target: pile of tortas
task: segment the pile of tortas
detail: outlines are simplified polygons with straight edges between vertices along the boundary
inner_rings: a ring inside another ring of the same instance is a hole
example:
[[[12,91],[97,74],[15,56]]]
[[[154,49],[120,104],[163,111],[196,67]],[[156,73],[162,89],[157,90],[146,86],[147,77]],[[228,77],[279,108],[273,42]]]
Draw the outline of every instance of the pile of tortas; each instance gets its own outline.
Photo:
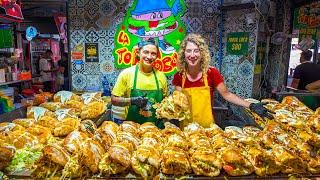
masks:
[[[320,107],[314,112],[294,97],[287,97],[280,103],[273,100],[262,100],[270,103],[266,107],[275,112],[275,120],[263,120],[254,115],[258,123],[264,128],[248,127],[240,128],[231,126],[223,130],[214,124],[211,128],[203,128],[195,123],[190,124],[182,130],[171,123],[165,123],[165,128],[161,130],[151,123],[139,124],[127,120],[123,124],[118,125],[111,121],[105,121],[99,128],[90,120],[71,121],[67,123],[62,120],[57,120],[58,124],[50,122],[58,116],[52,116],[50,111],[44,112],[42,116],[37,116],[30,110],[28,117],[33,119],[29,121],[16,120],[12,123],[0,123],[0,160],[1,168],[7,172],[12,170],[12,165],[18,150],[35,147],[41,152],[37,159],[27,166],[35,178],[57,177],[64,178],[87,177],[108,177],[112,175],[116,175],[125,177],[129,172],[145,179],[167,175],[181,176],[190,174],[213,177],[225,172],[231,176],[238,176],[249,175],[254,173],[260,176],[266,176],[281,173],[289,174],[296,173],[304,174],[309,173],[316,174],[320,173],[320,137],[318,133],[320,129],[319,121],[320,115]],[[58,128],[65,125],[75,129],[66,128],[68,133],[62,133]],[[80,117],[83,112],[74,110],[74,116]],[[48,116],[51,121],[43,120],[43,116]],[[80,107],[75,105],[71,107]]]

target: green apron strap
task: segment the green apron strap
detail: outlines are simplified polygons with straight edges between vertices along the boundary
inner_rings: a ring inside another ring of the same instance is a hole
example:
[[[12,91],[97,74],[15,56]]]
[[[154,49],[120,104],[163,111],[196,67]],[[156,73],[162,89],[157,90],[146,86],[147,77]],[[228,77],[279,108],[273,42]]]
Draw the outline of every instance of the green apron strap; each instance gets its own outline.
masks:
[[[153,73],[155,77],[156,84],[158,92],[160,90],[159,85],[158,79],[156,75],[156,74],[152,68]]]
[[[138,71],[138,65],[136,65],[134,78],[134,82],[133,89],[136,90],[136,86]],[[154,70],[153,68],[152,71],[154,75],[156,83],[157,88],[158,92],[160,89],[158,79]]]
[[[138,65],[136,65],[134,78],[134,82],[133,89],[136,90],[136,85],[138,70]]]

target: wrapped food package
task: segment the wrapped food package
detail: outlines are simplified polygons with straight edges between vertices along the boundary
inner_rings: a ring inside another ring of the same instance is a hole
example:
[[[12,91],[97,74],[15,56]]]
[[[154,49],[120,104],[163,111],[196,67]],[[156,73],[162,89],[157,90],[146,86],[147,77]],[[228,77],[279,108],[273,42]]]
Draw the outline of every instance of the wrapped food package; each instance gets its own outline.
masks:
[[[154,104],[153,106],[156,110],[156,114],[157,118],[162,119],[166,119],[170,120],[172,119],[176,119],[181,121],[186,119],[190,119],[191,115],[188,99],[186,95],[179,91],[174,91],[172,95],[169,96],[164,98],[161,102],[161,103]]]
[[[75,154],[79,152],[83,147],[83,142],[86,142],[84,141],[90,137],[86,134],[82,132],[76,130],[67,135],[66,139],[65,137],[63,143],[63,147],[71,154]]]
[[[27,118],[32,118],[36,120],[37,121],[44,116],[55,117],[54,113],[45,108],[41,107],[33,106],[32,107],[28,107],[27,110]]]
[[[53,96],[53,94],[49,92],[41,92],[40,94],[36,94],[33,102],[34,105],[38,105],[46,102],[52,100]]]
[[[81,110],[80,117],[83,119],[94,119],[101,115],[102,114],[106,111],[106,104],[102,101],[94,101],[89,103],[83,107],[82,108],[82,112]]]
[[[247,158],[244,157],[239,151],[239,150],[234,147],[228,147],[222,152],[222,156],[221,156],[223,163],[223,169],[231,176],[239,176],[248,175],[254,172],[254,167]]]
[[[148,179],[148,177],[154,177],[159,174],[161,157],[159,151],[156,150],[153,146],[147,145],[140,145],[137,149],[133,154],[131,160],[131,166],[134,171],[145,179]]]
[[[99,164],[99,169],[100,173],[106,175],[122,173],[126,171],[130,167],[131,163],[131,156],[133,152],[133,148],[131,143],[123,143],[119,142],[121,143],[114,143],[105,154],[104,154],[102,159]]]
[[[60,146],[56,144],[51,144],[53,145],[46,145],[42,150],[42,155],[38,161],[34,164],[34,170],[32,173],[33,177],[42,179],[47,177],[49,176],[53,178],[56,177],[61,177],[62,175],[62,171],[64,167],[68,162],[70,158],[70,154],[63,148]]]
[[[54,112],[55,111],[61,108],[63,104],[60,102],[45,102],[39,105],[39,106],[47,109]]]
[[[87,105],[93,102],[104,102],[102,98],[102,93],[100,92],[96,92],[92,93],[85,93],[81,95],[81,99],[82,98],[85,105]]]
[[[14,156],[15,150],[15,149],[10,147],[4,146],[0,146],[0,171],[3,171],[11,162]]]
[[[198,149],[194,152],[193,152],[190,158],[190,163],[194,173],[197,175],[202,175],[211,177],[219,175],[222,168],[222,164],[221,160],[217,157],[217,153],[210,149]]]
[[[22,126],[26,128],[33,126],[36,122],[35,119],[29,118],[18,118],[20,119],[16,119],[12,121],[14,124],[17,124]]]
[[[165,147],[161,155],[162,160],[161,163],[161,170],[164,174],[181,175],[187,174],[191,172],[192,172],[192,170],[188,159],[188,155],[184,150],[177,147],[172,147],[168,146],[170,147]]]
[[[83,158],[82,159],[82,164],[89,168],[92,173],[94,174],[98,172],[99,171],[98,167],[103,155],[105,154],[105,150],[97,141],[90,139],[84,140],[86,141],[81,143],[84,143],[83,146],[80,151]]]
[[[56,102],[66,103],[68,101],[72,100],[81,102],[82,100],[81,96],[79,96],[69,91],[60,91],[56,93],[53,97],[53,101]]]

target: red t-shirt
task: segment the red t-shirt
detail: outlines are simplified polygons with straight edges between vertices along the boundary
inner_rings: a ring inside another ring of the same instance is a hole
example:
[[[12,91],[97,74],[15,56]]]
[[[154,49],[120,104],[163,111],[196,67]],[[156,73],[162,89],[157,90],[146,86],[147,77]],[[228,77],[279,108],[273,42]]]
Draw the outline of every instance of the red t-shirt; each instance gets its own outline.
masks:
[[[213,67],[209,67],[208,71],[207,72],[208,86],[210,86],[211,99],[213,100],[213,96],[214,90],[218,84],[224,82],[223,76],[220,73],[217,69]],[[204,86],[204,82],[202,77],[198,80],[194,82],[189,81],[188,78],[186,78],[184,86],[186,88],[195,87],[199,87]],[[180,72],[175,74],[173,79],[172,83],[174,86],[178,86],[182,87],[182,72],[181,74]]]

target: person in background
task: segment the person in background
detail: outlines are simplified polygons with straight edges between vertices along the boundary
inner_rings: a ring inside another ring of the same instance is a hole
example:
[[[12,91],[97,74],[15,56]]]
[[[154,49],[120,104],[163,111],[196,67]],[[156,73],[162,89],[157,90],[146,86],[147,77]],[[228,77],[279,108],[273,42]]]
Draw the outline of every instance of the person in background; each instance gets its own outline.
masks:
[[[167,82],[165,74],[153,68],[153,64],[157,57],[158,57],[159,49],[155,42],[151,40],[146,41],[141,41],[138,45],[138,53],[139,63],[135,65],[124,70],[120,73],[111,93],[111,99],[112,105],[120,107],[126,107],[124,111],[124,115],[125,119],[136,122],[141,124],[145,122],[151,122],[160,128],[164,127],[163,121],[155,117],[155,110],[152,106],[154,103],[161,102],[163,98],[167,95]],[[122,119],[114,119],[114,121],[118,123],[122,123]]]
[[[62,56],[61,60],[58,62],[59,68],[59,72],[60,74],[58,76],[60,80],[61,82],[63,79],[63,83],[59,83],[62,84],[62,89],[65,90],[69,90],[69,79],[68,62],[68,55],[67,53],[63,53]],[[60,76],[62,75],[62,77],[59,77]]]
[[[212,105],[214,97],[214,91],[216,90],[225,100],[234,104],[248,108],[262,117],[273,118],[270,111],[265,108],[263,103],[251,103],[245,100],[233,93],[229,91],[227,87],[225,86],[223,77],[216,68],[209,66],[210,59],[211,59],[209,50],[204,38],[201,35],[192,33],[187,35],[181,44],[177,64],[178,71],[174,76],[172,83],[176,89],[184,92],[188,97],[191,104],[191,112],[192,116],[191,120],[182,122],[181,126],[183,127],[192,122],[196,122],[205,127],[210,127],[214,120],[212,112]]]
[[[316,64],[311,61],[312,55],[312,51],[308,50],[306,51],[302,51],[300,56],[300,60],[301,64],[296,67],[294,71],[293,78],[292,82],[291,87],[301,90],[306,90],[306,85],[307,85],[318,80],[320,80],[320,65],[318,64]]]
[[[57,72],[58,69],[53,67],[55,66],[54,65],[52,57],[53,54],[51,50],[46,50],[46,51],[39,61],[39,65],[40,75],[41,75],[40,80],[43,84],[44,88],[43,90],[46,92],[53,92],[53,85],[54,75],[53,73]]]
[[[309,84],[305,87],[306,89],[312,92],[320,92],[320,80],[318,80]]]

